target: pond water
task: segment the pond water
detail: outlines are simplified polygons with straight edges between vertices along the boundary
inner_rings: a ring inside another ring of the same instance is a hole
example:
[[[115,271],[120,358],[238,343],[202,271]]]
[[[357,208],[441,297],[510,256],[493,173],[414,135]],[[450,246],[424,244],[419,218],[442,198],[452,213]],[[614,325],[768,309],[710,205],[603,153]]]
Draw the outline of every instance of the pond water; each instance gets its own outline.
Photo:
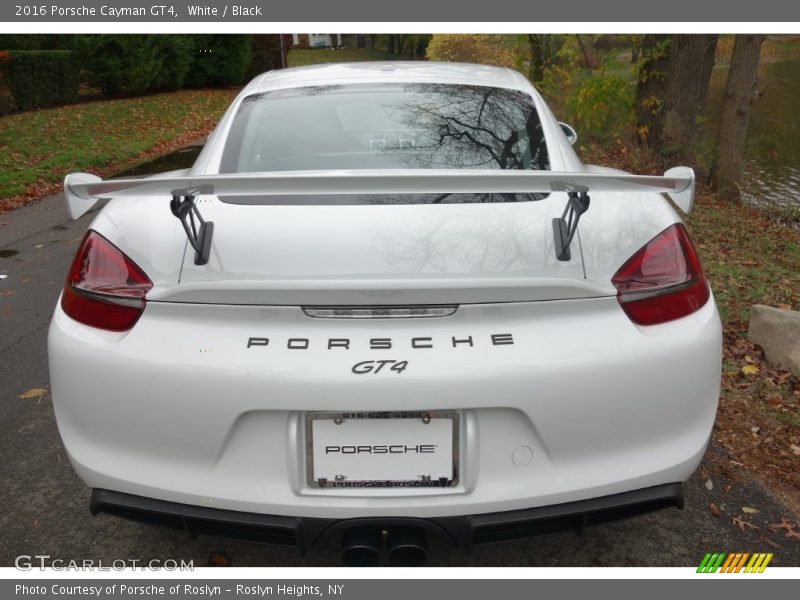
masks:
[[[742,185],[743,199],[748,202],[762,206],[781,207],[795,211],[800,210],[800,59],[762,64],[759,68],[757,90],[761,93],[755,104],[747,136],[746,159]],[[726,79],[728,71],[727,67],[717,67],[713,72],[710,85],[708,111],[709,118],[708,129],[715,134]]]

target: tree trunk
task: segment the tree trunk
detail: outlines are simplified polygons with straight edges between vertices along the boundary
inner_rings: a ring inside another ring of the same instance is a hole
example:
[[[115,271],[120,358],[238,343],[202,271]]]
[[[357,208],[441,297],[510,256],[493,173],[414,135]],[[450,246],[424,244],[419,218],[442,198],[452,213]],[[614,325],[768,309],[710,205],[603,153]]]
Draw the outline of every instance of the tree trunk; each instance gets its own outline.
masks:
[[[628,36],[631,47],[631,58],[630,63],[634,64],[638,63],[641,53],[644,36],[639,34],[633,34]]]
[[[537,84],[543,81],[548,70],[556,63],[558,53],[564,45],[564,36],[549,34],[527,34],[527,38],[529,50],[529,56],[528,77],[530,81]]]
[[[638,142],[645,145],[650,144],[652,140],[658,140],[661,132],[663,120],[663,102],[666,95],[667,71],[669,67],[671,38],[667,35],[644,35],[641,46],[641,54],[636,93],[635,105],[636,127],[636,138]]]
[[[738,180],[742,170],[744,161],[743,157],[747,130],[754,100],[761,45],[765,35],[736,35],[725,90],[718,134],[711,174],[712,187],[725,197],[735,201],[740,199]]]
[[[590,37],[588,49],[583,39],[580,34],[576,34],[577,41],[584,59],[585,66],[589,71],[598,67],[598,62],[594,53],[594,45]]]
[[[657,139],[650,141],[658,144],[660,153],[664,156],[677,160],[693,161],[692,143],[694,142],[698,115],[705,98],[712,69],[705,64],[707,48],[711,45],[716,46],[716,35],[702,35],[684,34],[673,36],[670,56],[670,63],[667,75],[666,94],[664,101],[663,129]]]
[[[531,82],[536,83],[540,83],[544,77],[544,53],[541,41],[541,36],[536,34],[528,34],[529,56],[529,62],[528,77]]]
[[[701,88],[698,103],[700,114],[705,111],[708,92],[710,79],[715,63],[716,50],[719,34],[710,34],[703,36],[707,38],[703,58],[701,69],[702,73],[701,76],[704,82],[705,82]]]

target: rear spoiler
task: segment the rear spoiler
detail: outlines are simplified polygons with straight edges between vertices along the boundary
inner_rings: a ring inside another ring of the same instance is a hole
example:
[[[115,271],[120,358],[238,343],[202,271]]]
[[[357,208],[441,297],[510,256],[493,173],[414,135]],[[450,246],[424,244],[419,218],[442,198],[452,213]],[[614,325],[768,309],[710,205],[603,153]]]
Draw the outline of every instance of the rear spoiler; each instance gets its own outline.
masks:
[[[443,193],[531,193],[564,192],[569,193],[569,200],[561,219],[553,219],[557,256],[562,260],[569,260],[569,246],[581,214],[589,208],[589,192],[665,192],[686,214],[692,210],[696,176],[690,167],[675,167],[658,176],[604,173],[505,170],[449,169],[346,170],[245,173],[192,176],[171,176],[104,180],[92,174],[75,173],[65,176],[64,187],[67,210],[73,220],[85,214],[99,199],[136,196],[160,196],[171,199],[171,211],[182,222],[190,242],[196,251],[195,263],[203,265],[207,262],[213,223],[204,221],[193,201],[198,195],[236,196]]]

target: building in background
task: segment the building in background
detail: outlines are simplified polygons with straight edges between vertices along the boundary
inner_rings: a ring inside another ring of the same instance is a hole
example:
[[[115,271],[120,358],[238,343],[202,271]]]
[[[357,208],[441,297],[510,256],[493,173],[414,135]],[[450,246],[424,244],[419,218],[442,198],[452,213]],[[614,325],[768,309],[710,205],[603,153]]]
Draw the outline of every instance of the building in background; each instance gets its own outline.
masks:
[[[344,48],[364,48],[369,46],[369,36],[361,34],[344,34],[322,33],[296,33],[291,35],[291,47],[304,49],[307,48],[331,48],[335,49]]]

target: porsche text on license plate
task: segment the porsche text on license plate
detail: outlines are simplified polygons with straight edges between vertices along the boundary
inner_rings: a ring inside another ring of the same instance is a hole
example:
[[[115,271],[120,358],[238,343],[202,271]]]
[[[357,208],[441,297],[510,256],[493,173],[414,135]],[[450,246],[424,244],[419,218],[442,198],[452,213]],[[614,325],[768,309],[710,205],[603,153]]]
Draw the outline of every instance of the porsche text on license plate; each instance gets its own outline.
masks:
[[[320,488],[405,487],[450,487],[457,483],[459,414],[452,411],[430,411],[424,412],[310,413],[306,415],[307,477],[309,486]]]

